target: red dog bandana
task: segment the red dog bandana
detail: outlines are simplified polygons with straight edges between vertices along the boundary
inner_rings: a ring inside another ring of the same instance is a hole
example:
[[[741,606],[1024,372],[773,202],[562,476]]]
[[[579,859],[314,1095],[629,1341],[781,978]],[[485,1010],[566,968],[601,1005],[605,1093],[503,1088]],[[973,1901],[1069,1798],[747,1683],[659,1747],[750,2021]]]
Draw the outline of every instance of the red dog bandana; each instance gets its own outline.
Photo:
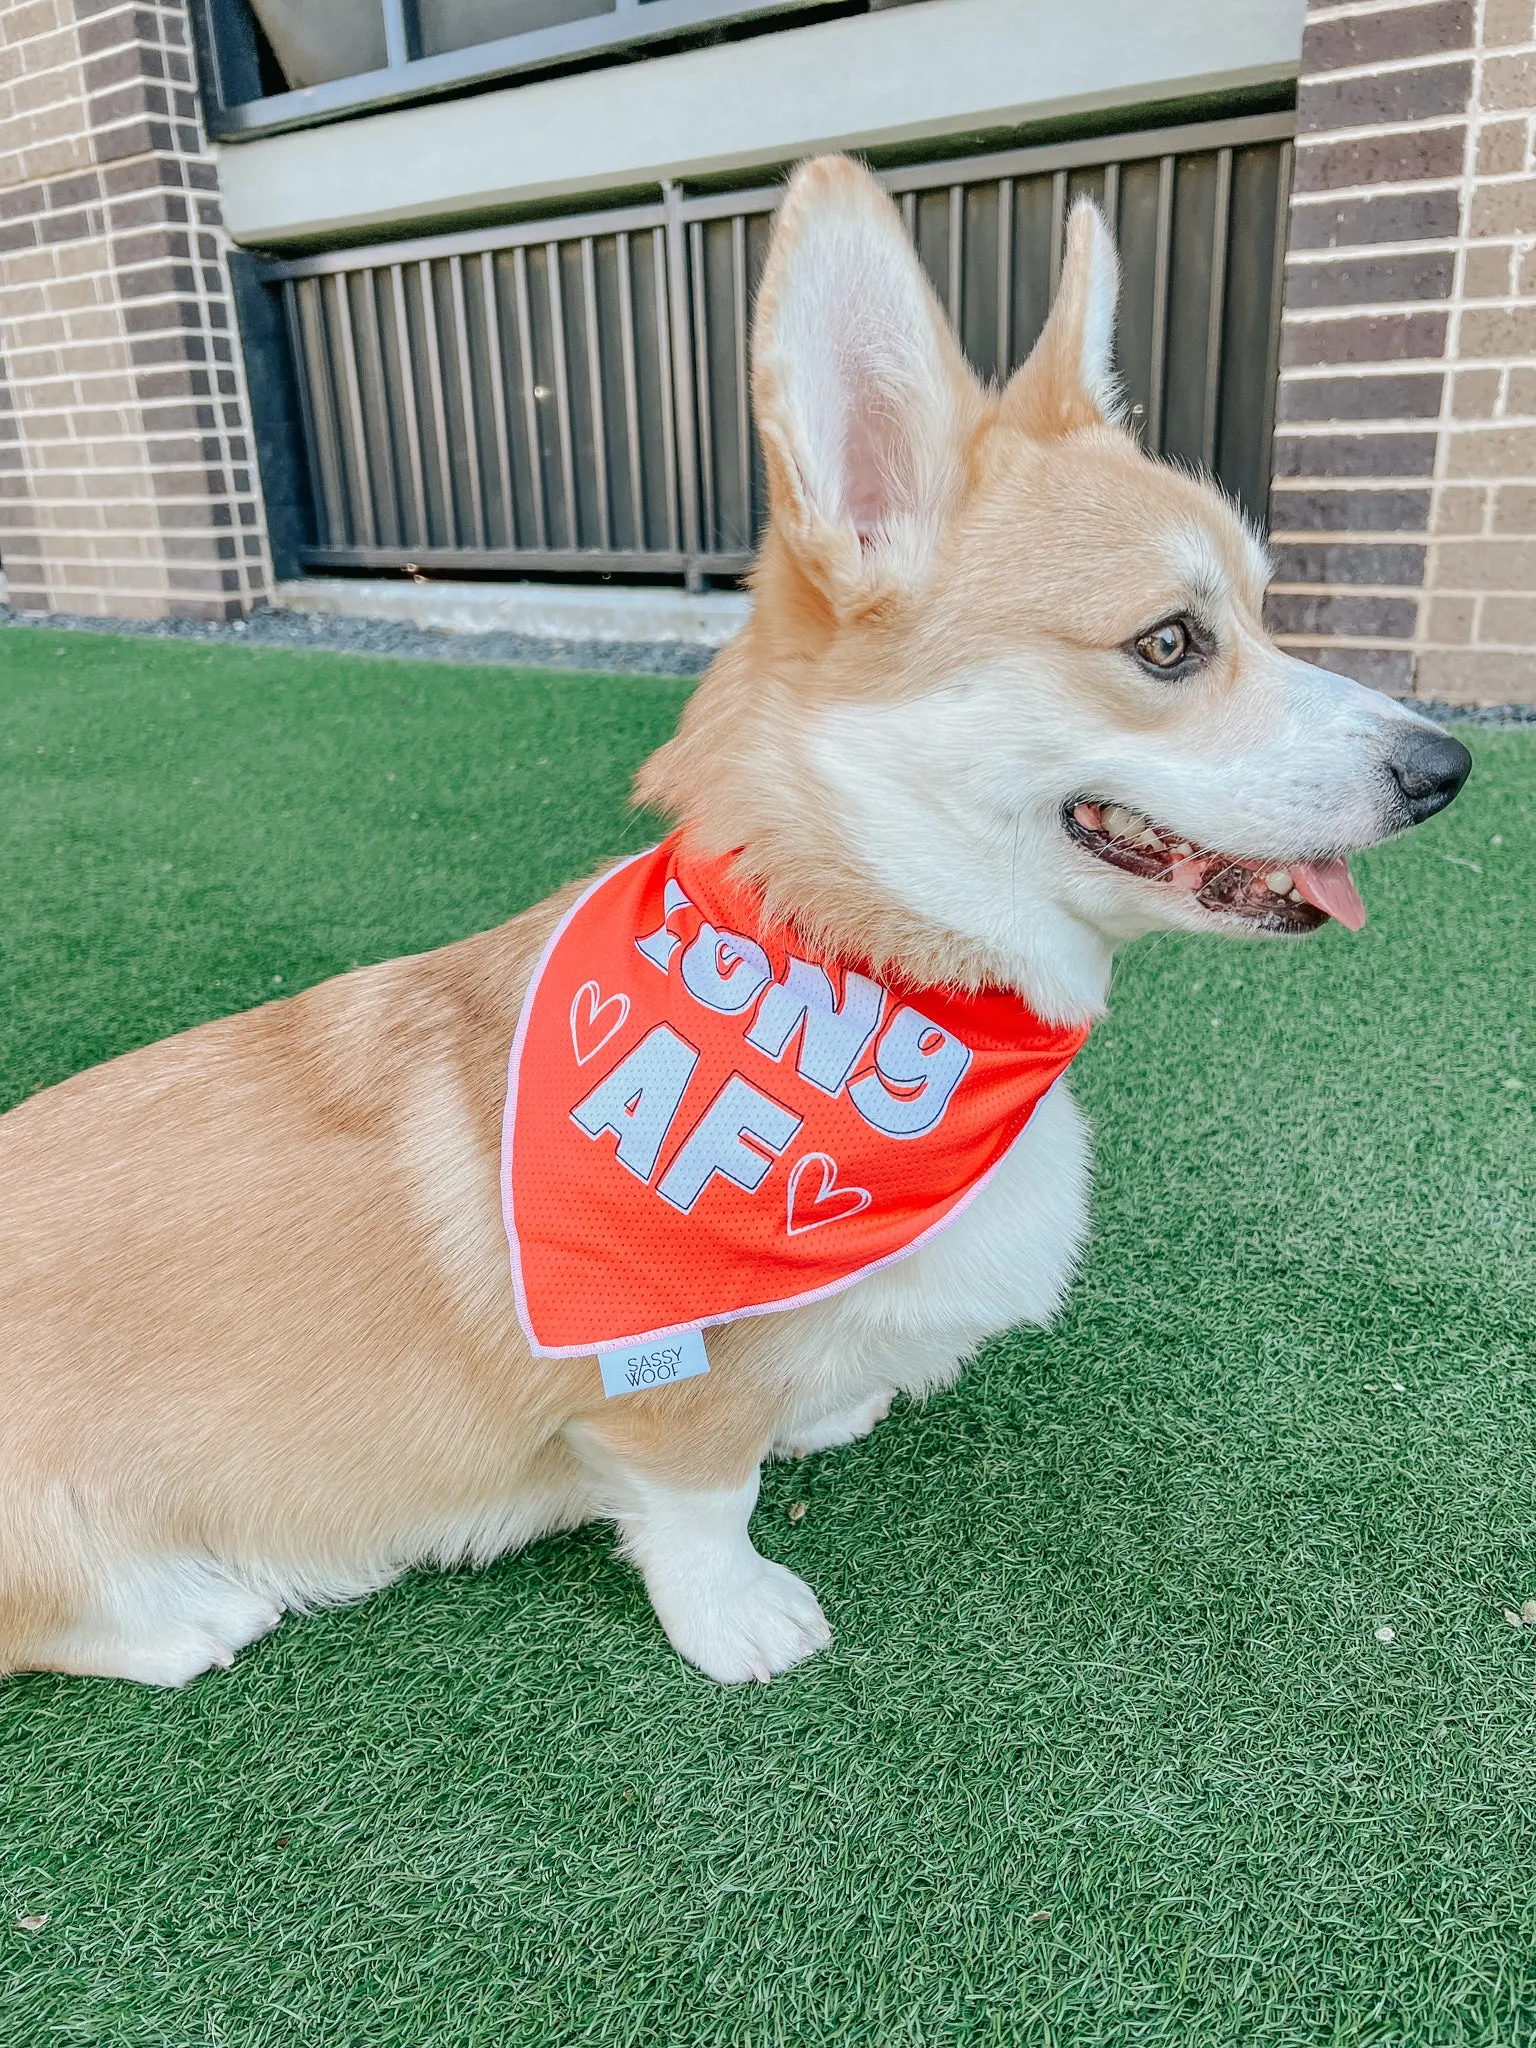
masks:
[[[678,834],[601,877],[563,918],[534,973],[511,1052],[502,1157],[503,1200],[520,1318],[536,1354],[585,1355],[823,1298],[915,1249],[977,1194],[1087,1036],[1042,1022],[1015,994],[893,987],[817,953],[789,926],[766,919],[758,895],[730,877],[730,859],[696,859]]]

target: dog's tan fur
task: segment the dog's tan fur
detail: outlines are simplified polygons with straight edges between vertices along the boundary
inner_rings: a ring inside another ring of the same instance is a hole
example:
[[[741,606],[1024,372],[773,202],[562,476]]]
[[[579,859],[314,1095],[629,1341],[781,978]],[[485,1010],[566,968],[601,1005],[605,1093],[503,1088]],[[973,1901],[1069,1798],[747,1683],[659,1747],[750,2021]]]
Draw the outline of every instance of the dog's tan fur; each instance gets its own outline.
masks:
[[[932,1338],[909,1298],[767,1318],[712,1332],[708,1378],[606,1402],[592,1361],[532,1358],[516,1319],[497,1189],[506,1056],[531,971],[571,891],[490,932],[428,955],[373,967],[127,1056],[51,1089],[0,1120],[0,1668],[48,1667],[179,1681],[269,1626],[283,1607],[358,1593],[418,1560],[490,1556],[538,1533],[609,1513],[618,1520],[678,1646],[720,1676],[765,1675],[826,1638],[814,1600],[787,1575],[669,1595],[655,1518],[730,1497],[745,1518],[758,1461],[774,1446],[867,1427],[894,1388],[942,1381],[999,1315],[1048,1314],[1074,1258],[1081,1224],[1068,1220],[1035,1292]],[[1090,1014],[1102,989],[1038,975],[992,933],[929,910],[867,859],[820,767],[822,722],[921,715],[936,679],[1009,670],[1041,719],[1206,754],[1276,724],[1276,657],[1260,626],[1263,562],[1237,517],[1206,484],[1144,459],[1085,372],[1103,230],[1076,217],[1056,312],[1036,355],[1001,396],[978,387],[916,274],[890,209],[861,171],[834,159],[800,173],[783,211],[758,311],[757,392],[773,506],[751,624],[718,659],[637,790],[765,884],[772,906],[840,949],[928,982],[1011,980],[1052,1016]],[[903,515],[865,531],[817,495],[799,391],[804,265],[833,220],[926,321],[911,393],[875,419],[858,489],[905,477]],[[1195,535],[1222,584],[1237,651],[1178,703],[1145,688],[1116,650],[1185,587],[1168,536]],[[1080,1185],[1083,1153],[1063,1100],[1051,1157]],[[766,1634],[731,1605],[789,1603]],[[1116,909],[1105,942],[1160,918]],[[687,1601],[711,1610],[702,1650]],[[1049,1238],[1051,1189],[1030,1232]]]

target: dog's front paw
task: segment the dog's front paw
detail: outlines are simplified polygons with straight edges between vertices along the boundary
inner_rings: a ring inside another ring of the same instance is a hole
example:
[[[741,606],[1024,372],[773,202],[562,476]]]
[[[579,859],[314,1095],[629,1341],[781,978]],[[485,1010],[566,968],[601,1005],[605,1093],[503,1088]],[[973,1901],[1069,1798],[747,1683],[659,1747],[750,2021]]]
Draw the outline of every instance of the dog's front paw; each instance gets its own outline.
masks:
[[[833,1637],[814,1592],[792,1572],[754,1552],[741,1567],[728,1573],[706,1570],[667,1587],[649,1586],[653,1604],[668,1638],[683,1657],[722,1684],[767,1680],[827,1646]]]
[[[779,1454],[800,1458],[822,1451],[847,1445],[868,1435],[889,1412],[893,1397],[889,1391],[873,1395],[855,1407],[793,1429],[787,1440],[776,1446]]]

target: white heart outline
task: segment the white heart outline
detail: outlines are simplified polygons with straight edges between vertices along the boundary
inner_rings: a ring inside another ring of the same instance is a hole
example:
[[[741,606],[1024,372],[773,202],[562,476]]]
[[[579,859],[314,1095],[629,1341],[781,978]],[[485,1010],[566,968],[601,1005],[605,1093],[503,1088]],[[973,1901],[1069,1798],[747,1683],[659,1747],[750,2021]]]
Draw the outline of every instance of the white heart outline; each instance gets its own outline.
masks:
[[[569,1014],[569,1025],[574,1056],[579,1067],[586,1064],[624,1027],[630,1013],[630,997],[622,991],[604,998],[599,984],[594,980],[588,980],[579,987],[572,999]],[[584,1053],[578,1040],[577,1008],[584,996],[588,997],[587,1025],[594,1028],[599,1017],[611,1004],[619,1005],[617,1018],[610,1028]]]
[[[868,1189],[851,1184],[838,1184],[838,1164],[833,1156],[813,1150],[796,1161],[789,1175],[786,1210],[786,1235],[793,1236],[851,1218],[872,1205],[872,1195]],[[805,1170],[814,1164],[820,1165],[822,1173],[821,1189],[811,1207],[817,1206],[834,1193],[855,1194],[861,1198],[855,1208],[843,1210],[836,1214],[797,1224],[793,1219],[799,1183]]]

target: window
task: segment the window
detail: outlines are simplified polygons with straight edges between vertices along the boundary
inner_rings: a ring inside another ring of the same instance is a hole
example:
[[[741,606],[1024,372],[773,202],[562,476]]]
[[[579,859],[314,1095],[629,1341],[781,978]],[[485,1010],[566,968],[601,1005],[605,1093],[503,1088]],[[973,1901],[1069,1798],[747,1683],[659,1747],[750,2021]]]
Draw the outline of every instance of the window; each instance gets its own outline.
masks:
[[[732,0],[322,0],[193,0],[209,131],[224,141],[342,118],[347,115],[549,70],[643,55],[648,45],[669,46],[908,4],[910,0]]]

